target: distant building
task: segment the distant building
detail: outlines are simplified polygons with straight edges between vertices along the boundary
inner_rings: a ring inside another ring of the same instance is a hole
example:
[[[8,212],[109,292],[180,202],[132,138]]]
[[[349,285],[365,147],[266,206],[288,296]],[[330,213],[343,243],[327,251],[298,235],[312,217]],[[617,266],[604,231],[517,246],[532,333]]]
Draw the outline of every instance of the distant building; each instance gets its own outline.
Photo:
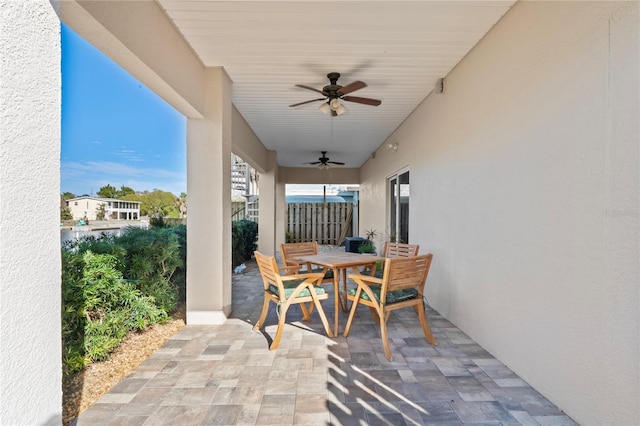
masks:
[[[105,220],[138,220],[140,217],[140,208],[141,202],[121,200],[110,198],[103,198],[86,196],[82,196],[67,200],[67,205],[72,215],[74,220],[79,220],[85,218],[89,220],[97,220],[97,216],[100,206],[104,205],[105,213]]]

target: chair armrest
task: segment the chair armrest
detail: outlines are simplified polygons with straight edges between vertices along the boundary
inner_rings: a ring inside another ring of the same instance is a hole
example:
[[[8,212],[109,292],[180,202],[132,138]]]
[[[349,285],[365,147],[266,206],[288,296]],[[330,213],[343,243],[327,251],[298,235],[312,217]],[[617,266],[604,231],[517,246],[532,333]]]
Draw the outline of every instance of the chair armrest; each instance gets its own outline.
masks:
[[[348,278],[349,278],[355,281],[362,281],[375,284],[382,284],[382,279],[373,276],[358,274],[349,274]]]
[[[285,265],[284,266],[277,268],[281,271],[283,271],[283,275],[291,275],[295,274],[300,270],[301,266],[300,264],[292,260],[287,260]]]
[[[310,280],[315,281],[324,277],[324,274],[320,273],[302,273],[300,274],[281,276],[282,281],[290,281],[303,279],[307,280],[312,279]]]

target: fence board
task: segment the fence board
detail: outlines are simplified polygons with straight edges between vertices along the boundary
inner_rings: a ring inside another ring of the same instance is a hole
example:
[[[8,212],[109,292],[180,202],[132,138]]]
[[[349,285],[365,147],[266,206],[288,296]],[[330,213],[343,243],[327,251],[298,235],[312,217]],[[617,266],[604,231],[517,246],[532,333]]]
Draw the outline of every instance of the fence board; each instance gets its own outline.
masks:
[[[352,208],[351,203],[288,203],[286,230],[289,234],[289,241],[294,242],[316,241],[320,244],[340,245],[345,240],[343,236],[351,226],[352,215],[349,213]]]

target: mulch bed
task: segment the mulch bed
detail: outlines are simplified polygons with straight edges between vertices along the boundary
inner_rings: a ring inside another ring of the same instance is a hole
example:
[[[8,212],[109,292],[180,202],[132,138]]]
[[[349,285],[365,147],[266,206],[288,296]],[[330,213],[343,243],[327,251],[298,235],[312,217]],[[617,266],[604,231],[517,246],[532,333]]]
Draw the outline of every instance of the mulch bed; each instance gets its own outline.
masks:
[[[185,310],[184,306],[172,315],[172,319],[168,323],[155,325],[142,332],[136,332],[130,333],[119,347],[115,350],[107,361],[92,364],[63,383],[63,424],[67,425],[83,411],[90,407],[94,403],[105,393],[128,375],[157,349],[159,348],[178,331],[185,326]]]

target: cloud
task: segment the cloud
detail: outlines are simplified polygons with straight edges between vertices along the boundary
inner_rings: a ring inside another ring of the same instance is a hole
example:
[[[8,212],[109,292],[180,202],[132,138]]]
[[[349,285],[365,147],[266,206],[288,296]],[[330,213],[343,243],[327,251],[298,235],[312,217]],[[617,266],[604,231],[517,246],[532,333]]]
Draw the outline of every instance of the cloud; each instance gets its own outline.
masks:
[[[142,154],[138,153],[134,150],[128,149],[120,149],[113,152],[114,156],[120,157],[128,161],[135,162],[144,162],[144,157]]]
[[[116,162],[109,162],[94,161],[85,163],[77,162],[61,162],[61,185],[62,191],[68,191],[78,194],[97,192],[99,188],[108,184],[117,187],[124,185],[140,191],[159,189],[179,195],[180,192],[186,192],[186,172],[178,172],[165,169],[136,167]]]

